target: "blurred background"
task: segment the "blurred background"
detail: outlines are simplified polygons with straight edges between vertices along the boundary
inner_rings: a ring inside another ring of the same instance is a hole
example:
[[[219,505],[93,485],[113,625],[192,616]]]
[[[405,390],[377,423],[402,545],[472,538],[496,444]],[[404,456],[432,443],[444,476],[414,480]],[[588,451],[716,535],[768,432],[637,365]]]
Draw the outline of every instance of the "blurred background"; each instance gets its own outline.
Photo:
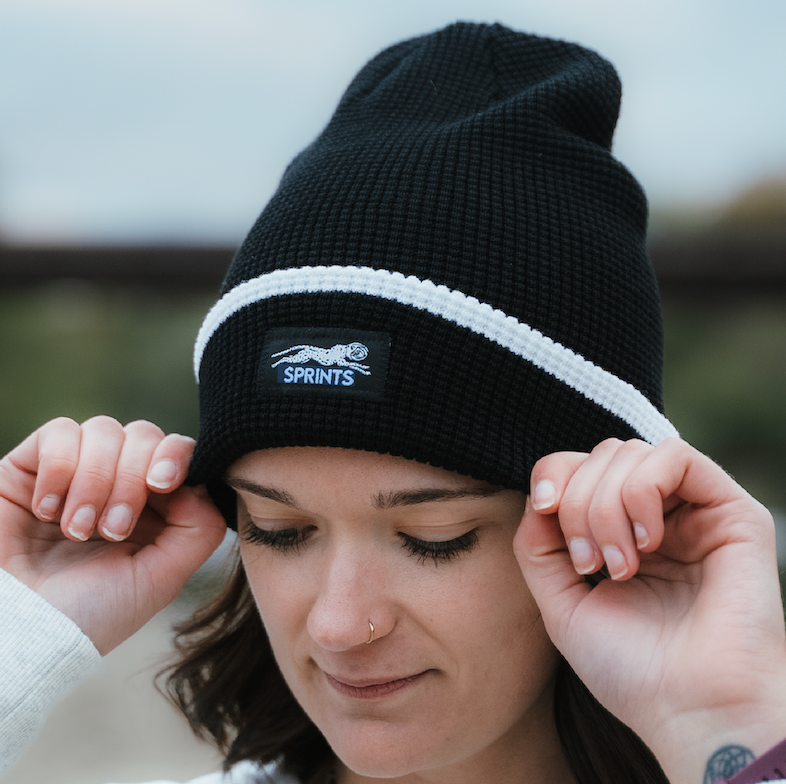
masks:
[[[399,0],[395,4],[355,0],[0,0],[0,450],[4,453],[47,418],[63,414],[79,420],[104,412],[123,420],[150,418],[166,429],[196,434],[196,392],[191,371],[191,345],[232,253],[271,194],[287,162],[322,129],[351,77],[366,60],[391,43],[460,19],[501,22],[518,29],[577,41],[604,53],[619,69],[625,92],[614,152],[643,183],[651,201],[651,255],[661,282],[665,321],[667,413],[686,438],[718,461],[782,520],[786,507],[786,15],[783,0],[664,0],[649,5],[622,0],[553,0],[535,5],[512,0]],[[187,731],[150,687],[151,663],[167,649],[170,623],[190,610],[199,592],[192,587],[179,602],[108,658],[104,673],[63,704],[35,745],[3,779],[5,784],[135,781],[164,776],[182,780],[217,767],[216,757],[190,740]]]

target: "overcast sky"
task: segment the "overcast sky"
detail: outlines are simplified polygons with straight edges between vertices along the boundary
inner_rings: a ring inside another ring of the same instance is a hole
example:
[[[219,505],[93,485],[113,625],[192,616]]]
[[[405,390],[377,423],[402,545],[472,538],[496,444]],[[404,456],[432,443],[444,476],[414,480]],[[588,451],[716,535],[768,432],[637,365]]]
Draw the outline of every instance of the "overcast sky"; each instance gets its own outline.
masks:
[[[654,203],[721,202],[759,178],[786,174],[786,0],[542,0],[538,3],[515,0],[279,0],[0,0],[0,234],[13,241],[238,243],[272,192],[286,163],[322,129],[349,80],[365,61],[389,44],[460,19],[502,22],[517,29],[578,41],[599,51],[618,66],[625,93],[614,151],[642,182]]]

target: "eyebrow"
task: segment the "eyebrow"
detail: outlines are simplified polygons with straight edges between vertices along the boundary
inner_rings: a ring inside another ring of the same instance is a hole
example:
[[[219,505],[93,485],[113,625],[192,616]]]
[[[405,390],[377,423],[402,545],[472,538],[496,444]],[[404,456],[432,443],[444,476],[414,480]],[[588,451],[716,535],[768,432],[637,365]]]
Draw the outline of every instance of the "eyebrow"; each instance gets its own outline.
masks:
[[[227,477],[225,480],[228,485],[237,490],[242,490],[258,496],[266,498],[288,506],[297,508],[297,504],[293,496],[287,492],[279,489],[263,486],[253,482],[237,477]]]
[[[374,506],[379,509],[384,510],[396,507],[413,505],[431,502],[448,501],[465,498],[483,498],[495,495],[504,489],[500,487],[490,486],[488,487],[476,487],[455,489],[441,488],[428,488],[379,494],[374,497]]]
[[[480,486],[482,487],[452,488],[428,488],[381,493],[374,496],[373,504],[377,509],[386,510],[402,506],[409,506],[424,503],[455,500],[465,498],[483,498],[490,497],[502,492],[504,488],[497,486]],[[299,508],[297,501],[290,493],[280,489],[266,486],[238,477],[227,477],[225,481],[229,485],[237,490],[242,490],[257,496],[269,499],[290,507]]]

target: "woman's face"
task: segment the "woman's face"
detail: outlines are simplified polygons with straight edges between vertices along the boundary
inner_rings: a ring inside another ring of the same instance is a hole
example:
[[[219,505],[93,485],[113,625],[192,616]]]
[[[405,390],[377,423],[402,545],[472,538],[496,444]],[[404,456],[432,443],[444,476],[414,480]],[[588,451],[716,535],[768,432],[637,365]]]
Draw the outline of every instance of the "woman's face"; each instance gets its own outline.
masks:
[[[514,557],[511,542],[524,511],[525,495],[403,458],[335,448],[284,448],[250,453],[231,467],[226,478],[239,494],[238,526],[245,569],[279,666],[291,690],[342,761],[357,774],[389,777],[458,766],[463,774],[477,768],[480,780],[504,780],[504,771],[524,760],[559,755],[553,722],[552,689],[557,658]],[[369,645],[370,621],[374,627],[374,640]]]

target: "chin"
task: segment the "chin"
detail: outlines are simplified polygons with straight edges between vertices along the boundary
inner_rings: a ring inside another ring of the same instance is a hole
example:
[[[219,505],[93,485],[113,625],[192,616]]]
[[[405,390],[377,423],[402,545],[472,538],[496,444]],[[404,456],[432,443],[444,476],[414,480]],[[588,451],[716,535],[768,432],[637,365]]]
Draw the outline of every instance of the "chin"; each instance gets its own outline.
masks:
[[[393,778],[451,763],[445,758],[445,746],[439,739],[425,731],[416,733],[414,738],[395,731],[385,731],[382,727],[376,726],[367,731],[349,730],[344,736],[338,736],[334,731],[325,735],[335,754],[344,765],[357,774],[374,778]],[[437,758],[436,749],[440,752]]]
[[[408,755],[399,748],[393,748],[388,750],[386,757],[371,756],[368,751],[355,754],[337,754],[339,760],[348,768],[358,775],[373,778],[388,779],[402,777],[420,770],[427,769],[428,765],[418,764],[415,760],[409,761],[405,759]]]

